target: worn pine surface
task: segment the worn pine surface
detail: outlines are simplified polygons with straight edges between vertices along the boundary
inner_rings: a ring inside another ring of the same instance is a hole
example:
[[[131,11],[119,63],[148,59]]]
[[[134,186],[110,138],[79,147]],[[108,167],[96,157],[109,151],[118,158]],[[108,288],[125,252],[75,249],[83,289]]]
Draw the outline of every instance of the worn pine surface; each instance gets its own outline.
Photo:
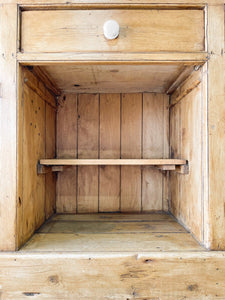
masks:
[[[17,47],[17,29],[16,25],[17,15],[17,6],[1,4],[0,7],[0,69],[0,176],[1,180],[0,187],[0,226],[3,230],[0,233],[0,250],[15,250],[16,246],[16,211],[20,204],[17,193],[17,162],[16,158],[17,154],[17,104],[16,106],[17,88],[16,86],[17,78],[16,51]],[[10,37],[7,33],[10,32]]]
[[[126,52],[155,52],[159,51],[176,52],[199,52],[205,50],[204,35],[204,11],[202,10],[135,10],[117,9],[113,10],[107,9],[105,10],[64,10],[26,11],[22,12],[21,35],[21,48],[22,52],[117,52],[121,51]],[[116,19],[120,26],[120,33],[118,38],[108,42],[104,37],[102,26],[107,19]]]
[[[160,7],[168,7],[168,5],[173,7],[186,8],[195,7],[202,8],[204,4],[210,4],[215,5],[224,4],[224,0],[202,0],[200,4],[195,2],[197,0],[189,0],[187,4],[187,0],[160,0],[160,4],[158,0],[136,0],[134,4],[127,0],[111,0],[106,2],[105,0],[95,0],[94,4],[90,3],[90,0],[71,0],[68,4],[68,0],[59,0],[55,2],[48,0],[8,0],[7,4],[8,3],[15,3],[27,5],[31,8],[34,4],[44,8],[52,5],[56,8],[61,8],[62,3],[67,7],[76,7],[78,6],[83,7],[84,4],[88,4],[91,7],[98,7],[100,3],[105,7],[112,7],[114,4],[119,5],[125,5],[125,7],[131,8],[136,6],[141,7],[146,7],[146,5],[155,7],[159,8]]]
[[[100,126],[99,139],[99,155],[100,159],[116,159],[120,158],[120,94],[100,94],[100,121],[99,128]],[[103,166],[99,168],[99,211],[119,211],[120,207],[120,166]]]
[[[125,93],[148,92],[165,93],[176,81],[178,86],[182,81],[182,78],[178,78],[182,74],[184,74],[184,80],[193,69],[190,65],[190,57],[186,62],[184,57],[180,61],[176,61],[177,57],[167,59],[170,63],[164,61],[150,64],[140,64],[132,62],[132,58],[125,58],[130,61],[126,63],[123,62],[124,58],[122,56],[119,62],[115,63],[109,62],[100,64],[96,64],[96,62],[89,64],[83,62],[71,63],[54,63],[50,65],[43,65],[41,68],[52,78],[53,78],[57,86],[66,93],[112,93],[119,92]],[[113,57],[108,56],[109,61],[113,60]],[[106,56],[102,54],[101,60]],[[72,61],[74,58],[70,57]],[[99,56],[102,53],[98,53]],[[100,56],[98,58],[100,61]]]
[[[1,295],[2,299],[22,299],[29,298],[36,299],[40,298],[45,299],[134,299],[149,299],[176,300],[184,298],[194,300],[206,300],[223,299],[225,292],[224,278],[225,276],[224,253],[221,252],[217,253],[200,252],[156,253],[151,252],[138,254],[133,252],[121,254],[117,253],[106,253],[86,254],[82,253],[50,254],[45,253],[29,254],[0,254],[0,265]]]
[[[59,220],[54,217],[41,228],[20,251],[61,251],[108,252],[119,251],[123,252],[144,251],[200,251],[203,249],[184,228],[172,219],[164,219],[158,214],[149,215],[146,220],[137,219],[135,214],[132,218],[132,214],[128,220],[126,215],[116,215],[114,220],[114,214],[109,215],[105,214],[101,219],[93,220],[93,215],[75,216],[73,220],[67,219],[67,215],[61,215]]]
[[[69,159],[76,158],[81,159],[80,163],[87,163],[89,159],[108,159],[110,163],[114,164],[112,159],[151,159],[169,158],[168,133],[169,127],[168,96],[162,94],[142,93],[135,94],[85,94],[65,95],[60,98],[57,119],[57,158],[62,159]],[[138,166],[94,166],[95,162],[90,160],[90,166],[78,166],[78,174],[76,174],[76,167],[66,169],[58,174],[57,187],[57,212],[61,213],[66,212],[86,212],[135,211],[168,210],[168,181],[159,170],[146,166],[142,171],[138,161],[134,163]],[[158,160],[153,163],[160,165],[164,161]],[[62,160],[61,165],[68,162]],[[150,133],[153,139],[148,139]],[[60,160],[55,162],[60,165]],[[132,165],[132,160],[127,162]]]
[[[208,227],[207,242],[210,249],[217,250],[225,250],[225,191],[224,186],[225,150],[225,100],[225,69],[224,46],[224,5],[218,6],[209,6],[208,17],[208,21],[209,51],[213,53],[208,65],[208,134],[209,156],[209,204],[208,208],[209,216],[208,221],[209,225]]]
[[[205,207],[207,204],[207,196],[206,191],[207,183],[204,178],[207,174],[207,152],[205,136],[205,132],[207,128],[204,115],[205,100],[206,76],[206,72],[203,68],[198,71],[193,73],[174,93],[171,98],[171,102],[170,131],[170,145],[171,157],[182,158],[187,158],[189,165],[189,174],[183,175],[174,173],[170,175],[171,177],[171,211],[181,222],[187,226],[200,241],[204,242],[205,238],[204,234],[204,219]]]
[[[55,158],[55,101],[54,96],[50,93],[42,82],[29,70],[23,68],[21,72],[23,72],[22,77],[22,89],[19,100],[21,122],[20,141],[22,141],[21,150],[19,153],[19,160],[20,164],[19,173],[19,181],[21,185],[20,190],[20,208],[17,215],[18,237],[18,246],[20,246],[30,238],[34,231],[42,225],[46,218],[48,218],[55,212],[55,175],[50,173],[45,175],[37,175],[37,163],[42,157]]]

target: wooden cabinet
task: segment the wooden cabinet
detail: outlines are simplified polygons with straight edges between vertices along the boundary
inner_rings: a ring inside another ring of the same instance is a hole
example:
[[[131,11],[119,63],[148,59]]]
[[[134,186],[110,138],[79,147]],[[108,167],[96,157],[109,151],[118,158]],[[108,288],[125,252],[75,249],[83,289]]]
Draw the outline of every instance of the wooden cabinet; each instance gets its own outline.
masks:
[[[215,0],[199,5],[192,0],[188,4],[164,2],[158,4],[145,0],[140,3],[121,2],[95,3],[67,3],[63,0],[53,3],[49,1],[11,0],[10,4],[0,4],[0,160],[1,165],[0,204],[0,244],[0,279],[3,299],[22,299],[29,296],[54,299],[131,299],[135,298],[146,299],[213,299],[224,296],[224,278],[225,274],[224,253],[209,250],[225,250],[224,188],[224,85],[225,79],[224,38],[224,5]],[[111,19],[119,23],[119,36],[111,40],[106,39],[103,32],[104,23]]]

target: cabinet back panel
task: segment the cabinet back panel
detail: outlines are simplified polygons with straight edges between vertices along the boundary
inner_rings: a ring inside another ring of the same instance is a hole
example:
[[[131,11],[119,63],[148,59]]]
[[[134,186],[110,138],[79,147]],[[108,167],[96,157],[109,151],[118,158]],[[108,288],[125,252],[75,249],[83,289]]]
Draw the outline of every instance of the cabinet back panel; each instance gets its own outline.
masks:
[[[168,158],[168,134],[164,134],[169,130],[164,128],[169,122],[169,116],[168,112],[169,98],[165,94],[143,93],[134,94],[67,94],[60,97],[57,118],[57,158]],[[163,210],[163,199],[168,199],[168,183],[160,171],[150,167],[128,166],[81,166],[69,168],[58,173],[57,186],[57,213],[64,213],[114,212],[119,211],[125,212],[158,211]]]

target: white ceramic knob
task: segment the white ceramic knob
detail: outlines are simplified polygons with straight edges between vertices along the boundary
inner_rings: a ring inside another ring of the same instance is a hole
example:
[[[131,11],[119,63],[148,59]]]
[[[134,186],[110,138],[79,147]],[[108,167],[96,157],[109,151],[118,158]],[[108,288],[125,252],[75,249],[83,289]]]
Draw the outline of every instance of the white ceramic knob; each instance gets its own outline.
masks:
[[[119,34],[119,24],[114,20],[109,20],[105,22],[103,27],[104,35],[106,39],[112,40],[117,38]]]

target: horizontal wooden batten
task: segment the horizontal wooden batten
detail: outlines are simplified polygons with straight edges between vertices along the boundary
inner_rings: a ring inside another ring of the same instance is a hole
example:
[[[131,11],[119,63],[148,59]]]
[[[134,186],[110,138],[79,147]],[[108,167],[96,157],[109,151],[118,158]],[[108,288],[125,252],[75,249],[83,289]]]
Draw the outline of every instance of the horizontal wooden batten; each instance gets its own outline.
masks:
[[[176,165],[186,165],[186,160],[182,159],[41,159],[40,162],[41,165],[53,166],[56,165],[68,165],[88,165],[132,165],[130,166],[135,165],[157,166]]]
[[[72,63],[79,64],[104,63],[125,64],[129,63],[133,64],[148,63],[154,62],[155,63],[181,63],[190,64],[197,63],[202,64],[209,59],[208,53],[203,51],[204,52],[160,52],[142,53],[138,52],[132,53],[115,53],[95,52],[87,53],[78,52],[52,53],[25,53],[21,52],[17,53],[17,61],[25,65],[48,65],[53,63],[62,64]]]

